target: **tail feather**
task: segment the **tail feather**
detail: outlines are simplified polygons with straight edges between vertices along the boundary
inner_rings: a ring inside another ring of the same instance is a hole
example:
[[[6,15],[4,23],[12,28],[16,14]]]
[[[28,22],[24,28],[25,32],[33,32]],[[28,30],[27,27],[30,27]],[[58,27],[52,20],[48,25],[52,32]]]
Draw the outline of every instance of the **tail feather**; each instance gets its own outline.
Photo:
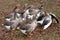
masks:
[[[59,22],[55,15],[51,13],[50,16],[51,14],[52,20],[55,19],[58,24]]]

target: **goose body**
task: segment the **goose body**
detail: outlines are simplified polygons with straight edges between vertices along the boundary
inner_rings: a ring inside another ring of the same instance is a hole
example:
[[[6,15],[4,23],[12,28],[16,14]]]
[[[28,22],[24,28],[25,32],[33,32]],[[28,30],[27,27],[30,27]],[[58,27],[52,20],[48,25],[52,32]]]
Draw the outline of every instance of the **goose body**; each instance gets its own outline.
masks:
[[[55,15],[50,13],[51,14],[47,13],[47,15],[46,15],[44,13],[43,14],[42,13],[41,14],[39,14],[40,16],[38,17],[38,19],[37,19],[37,23],[40,23],[40,24],[45,27],[43,29],[47,29],[51,25],[52,21],[55,18],[56,21],[57,21],[58,24],[59,21],[58,20]],[[42,15],[41,14],[42,14]]]
[[[39,11],[39,9],[27,9],[24,14],[27,15],[24,17],[28,17],[26,18],[33,20],[36,16]]]
[[[28,34],[32,32],[36,27],[37,25],[36,20],[31,23],[26,24],[24,27],[20,28],[22,33],[27,35]]]
[[[42,24],[44,27],[43,29],[45,29],[49,27],[51,25],[52,21],[51,16],[47,17],[49,16],[45,17],[45,18]]]
[[[14,12],[10,14],[5,17],[4,16],[5,21],[8,21],[3,23],[3,24],[6,28],[6,29],[10,30],[11,27],[13,30],[16,29],[17,25],[25,20],[23,17],[20,17],[24,15],[20,13],[22,12]],[[9,23],[14,23],[10,25]],[[4,24],[9,24],[7,25]],[[17,16],[18,16],[18,17],[17,18]],[[9,25],[9,26],[8,27],[8,25]]]

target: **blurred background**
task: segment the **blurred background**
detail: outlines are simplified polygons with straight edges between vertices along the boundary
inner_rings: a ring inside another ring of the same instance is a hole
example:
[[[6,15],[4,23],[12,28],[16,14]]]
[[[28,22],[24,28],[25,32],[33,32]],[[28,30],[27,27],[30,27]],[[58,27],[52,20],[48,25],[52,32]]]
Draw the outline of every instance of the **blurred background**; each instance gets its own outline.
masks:
[[[26,3],[30,5],[32,4],[36,6],[40,6],[38,5],[43,4],[43,10],[47,11],[48,12],[53,12],[57,17],[60,22],[60,0],[0,0],[0,36],[0,40],[60,40],[60,24],[52,24],[48,29],[44,30],[41,29],[43,28],[38,28],[35,30],[36,34],[35,32],[32,38],[29,38],[23,35],[19,30],[15,30],[12,32],[6,32],[6,28],[5,30],[4,26],[1,25],[4,21],[5,20],[1,17],[4,17],[10,13],[11,12],[12,12],[14,7],[19,4],[21,6],[19,7],[22,12],[24,10],[23,6],[25,5],[23,4],[27,4]]]

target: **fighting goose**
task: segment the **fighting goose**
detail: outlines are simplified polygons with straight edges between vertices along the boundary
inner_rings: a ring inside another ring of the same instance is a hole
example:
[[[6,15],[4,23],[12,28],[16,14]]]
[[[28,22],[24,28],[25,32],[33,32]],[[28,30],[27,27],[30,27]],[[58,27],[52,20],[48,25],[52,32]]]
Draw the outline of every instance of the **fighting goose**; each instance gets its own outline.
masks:
[[[10,28],[12,24],[11,20],[14,20],[15,19],[14,15],[15,17],[15,12],[13,10],[13,12],[8,15],[2,18],[4,18],[5,19],[3,24],[1,25],[4,25],[6,29],[10,30]],[[14,10],[17,8],[15,6]]]
[[[37,25],[37,21],[35,19],[31,19],[31,21],[30,21],[24,26],[20,27],[21,32],[26,35],[31,33],[36,27]],[[32,18],[31,16],[33,15],[30,11],[29,9],[25,11],[25,14],[24,12],[25,17]],[[37,13],[38,11],[35,10],[35,9],[34,8],[32,12],[36,11]],[[36,15],[36,14],[35,13],[35,15]]]
[[[3,17],[6,21],[10,21],[15,19],[16,15],[15,9],[16,11],[17,7],[16,6],[13,10],[13,12],[8,15],[4,17]]]
[[[36,27],[37,25],[37,21],[35,20],[30,23],[28,23],[24,26],[20,27],[21,32],[26,35],[31,33]]]
[[[55,15],[51,13],[49,14],[48,12],[47,15],[45,15],[41,13],[38,15],[40,15],[37,20],[37,23],[39,23],[44,26],[43,30],[44,29],[48,28],[51,24],[53,19],[55,19],[57,22],[58,24],[59,22]],[[41,16],[41,14],[42,14],[42,15]]]
[[[47,21],[43,21],[44,29],[48,28],[51,24],[53,21],[54,18],[58,24],[59,22],[55,15],[51,13],[47,15],[50,17],[45,17],[47,18],[43,19]],[[48,18],[49,18],[49,20],[45,19]],[[46,23],[45,24],[45,22],[46,22]]]
[[[24,14],[26,18],[27,16],[29,20],[30,19],[32,20],[36,17],[37,13],[41,10],[38,9],[27,9]]]
[[[22,22],[25,21],[21,18],[17,18],[14,20],[9,19],[11,20],[9,21],[5,20],[7,21],[2,24],[6,27],[6,29],[10,30],[11,27],[13,30],[16,29],[17,25]],[[12,23],[12,24],[11,25],[11,23]]]
[[[6,29],[10,30],[10,28],[15,29],[17,26],[19,22],[21,22],[25,20],[23,19],[23,12],[18,12],[18,10],[16,10],[17,9],[17,7],[14,8],[13,13],[10,14],[3,18],[5,19],[6,22],[4,22],[2,25],[4,25],[6,27]],[[16,15],[19,14],[19,15]],[[21,15],[19,16],[19,15]],[[18,17],[17,17],[18,16]],[[12,24],[11,23],[12,23]]]
[[[5,19],[2,25],[8,30],[11,30],[11,25],[14,23],[10,21],[14,19],[14,13],[10,13],[12,14],[8,15],[5,17],[3,18]]]

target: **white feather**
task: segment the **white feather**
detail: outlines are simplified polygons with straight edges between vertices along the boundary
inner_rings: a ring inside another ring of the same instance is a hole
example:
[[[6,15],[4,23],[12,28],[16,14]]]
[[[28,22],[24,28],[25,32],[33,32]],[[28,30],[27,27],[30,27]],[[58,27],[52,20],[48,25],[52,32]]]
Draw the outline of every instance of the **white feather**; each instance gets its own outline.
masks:
[[[40,12],[39,12],[36,17],[37,19],[40,15]]]
[[[25,20],[25,18],[21,19],[24,20]]]
[[[10,30],[10,26],[5,26],[7,30]]]
[[[29,14],[29,9],[27,9],[25,13],[28,14]]]
[[[21,14],[17,13],[17,15],[19,18]]]
[[[28,15],[29,20],[30,19],[33,19],[33,15]]]
[[[20,27],[17,27],[17,29],[20,29]]]
[[[9,21],[10,21],[10,18],[7,18],[4,20]]]

